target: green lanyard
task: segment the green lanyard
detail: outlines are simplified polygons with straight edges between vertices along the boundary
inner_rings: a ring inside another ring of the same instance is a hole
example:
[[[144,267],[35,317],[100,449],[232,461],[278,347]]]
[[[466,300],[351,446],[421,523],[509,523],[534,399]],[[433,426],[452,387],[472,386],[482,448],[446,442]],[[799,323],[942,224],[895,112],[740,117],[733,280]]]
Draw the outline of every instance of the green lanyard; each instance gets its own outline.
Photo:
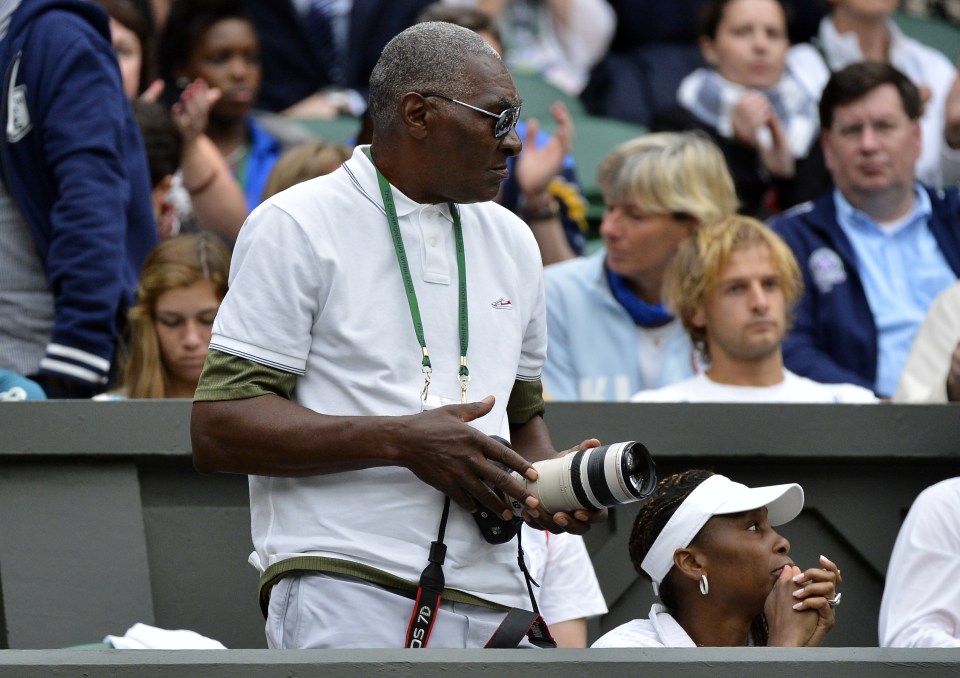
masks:
[[[399,223],[391,188],[389,183],[374,164],[386,215],[404,285],[415,333],[422,350],[422,369],[424,376],[424,384],[421,395],[424,403],[427,399],[432,373],[432,367],[425,339],[418,303],[400,230]],[[459,303],[458,324],[460,344],[460,364],[458,376],[460,387],[461,403],[467,403],[467,385],[470,379],[469,371],[467,367],[468,327],[468,318],[465,255],[465,251],[459,212],[455,204],[448,203],[453,219],[453,228],[456,245],[459,287]],[[369,148],[364,151],[373,164]]]

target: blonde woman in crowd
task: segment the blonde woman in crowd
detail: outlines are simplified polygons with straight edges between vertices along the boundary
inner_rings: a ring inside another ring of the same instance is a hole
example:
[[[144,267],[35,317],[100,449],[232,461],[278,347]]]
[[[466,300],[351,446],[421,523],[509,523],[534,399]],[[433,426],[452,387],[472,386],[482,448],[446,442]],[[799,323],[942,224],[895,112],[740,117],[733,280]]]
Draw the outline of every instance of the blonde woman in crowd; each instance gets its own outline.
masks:
[[[353,154],[345,144],[337,144],[317,139],[296,145],[285,151],[277,161],[268,177],[262,198],[264,200],[292,186],[307,180],[333,172]]]
[[[678,247],[701,227],[735,213],[738,204],[733,182],[720,149],[703,133],[650,133],[623,143],[606,156],[598,169],[598,182],[606,208],[600,227],[604,247],[593,255],[551,265],[545,269],[549,346],[543,377],[545,390],[556,400],[625,401],[641,389],[656,388],[688,378],[697,371],[693,347],[680,322],[660,304],[663,276]]]
[[[128,398],[193,398],[210,340],[212,324],[227,289],[230,259],[230,251],[220,237],[206,232],[181,235],[164,241],[153,250],[145,262],[137,292],[136,304],[130,311],[130,343],[119,395]]]

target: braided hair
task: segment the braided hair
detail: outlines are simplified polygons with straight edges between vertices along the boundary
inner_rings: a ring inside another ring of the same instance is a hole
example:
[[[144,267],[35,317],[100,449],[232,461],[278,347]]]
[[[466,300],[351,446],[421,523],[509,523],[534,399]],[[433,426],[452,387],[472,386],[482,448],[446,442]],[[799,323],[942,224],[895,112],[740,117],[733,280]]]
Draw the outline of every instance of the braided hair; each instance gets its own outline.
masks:
[[[648,578],[648,574],[642,570],[641,564],[667,523],[679,507],[700,484],[715,474],[711,471],[702,469],[693,469],[671,475],[660,480],[655,491],[641,508],[634,522],[629,541],[629,553],[633,566],[637,572]],[[658,595],[662,604],[673,613],[677,608],[677,601],[673,581],[668,574],[658,586]],[[768,637],[768,625],[765,617],[762,613],[753,619],[750,632],[755,646],[766,646]]]

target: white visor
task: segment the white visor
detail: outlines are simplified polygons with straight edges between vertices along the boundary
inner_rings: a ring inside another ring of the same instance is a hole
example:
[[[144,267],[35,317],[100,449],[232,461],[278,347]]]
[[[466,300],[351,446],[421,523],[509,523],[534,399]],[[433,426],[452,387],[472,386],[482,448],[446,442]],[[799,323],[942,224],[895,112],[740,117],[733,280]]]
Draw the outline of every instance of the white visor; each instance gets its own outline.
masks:
[[[678,508],[668,521],[641,563],[641,568],[652,578],[655,592],[674,564],[674,555],[677,550],[687,547],[711,516],[746,512],[762,507],[767,507],[769,524],[774,527],[788,522],[800,514],[804,501],[804,492],[799,484],[788,484],[751,488],[720,475],[713,475],[696,487]]]

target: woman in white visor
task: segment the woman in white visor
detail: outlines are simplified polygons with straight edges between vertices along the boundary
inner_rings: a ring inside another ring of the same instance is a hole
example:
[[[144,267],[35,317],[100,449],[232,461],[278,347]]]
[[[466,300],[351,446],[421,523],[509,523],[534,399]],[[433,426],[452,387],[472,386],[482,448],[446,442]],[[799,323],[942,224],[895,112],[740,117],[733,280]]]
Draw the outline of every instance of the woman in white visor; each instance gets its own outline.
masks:
[[[653,604],[648,619],[637,619],[617,627],[597,640],[592,647],[673,647],[762,645],[777,646],[819,646],[836,619],[834,609],[839,602],[840,571],[834,563],[821,555],[819,567],[800,570],[789,557],[790,543],[772,528],[796,518],[803,506],[803,489],[796,484],[751,488],[709,471],[691,470],[664,478],[637,516],[629,542],[630,555],[636,569],[650,577],[661,603]]]

